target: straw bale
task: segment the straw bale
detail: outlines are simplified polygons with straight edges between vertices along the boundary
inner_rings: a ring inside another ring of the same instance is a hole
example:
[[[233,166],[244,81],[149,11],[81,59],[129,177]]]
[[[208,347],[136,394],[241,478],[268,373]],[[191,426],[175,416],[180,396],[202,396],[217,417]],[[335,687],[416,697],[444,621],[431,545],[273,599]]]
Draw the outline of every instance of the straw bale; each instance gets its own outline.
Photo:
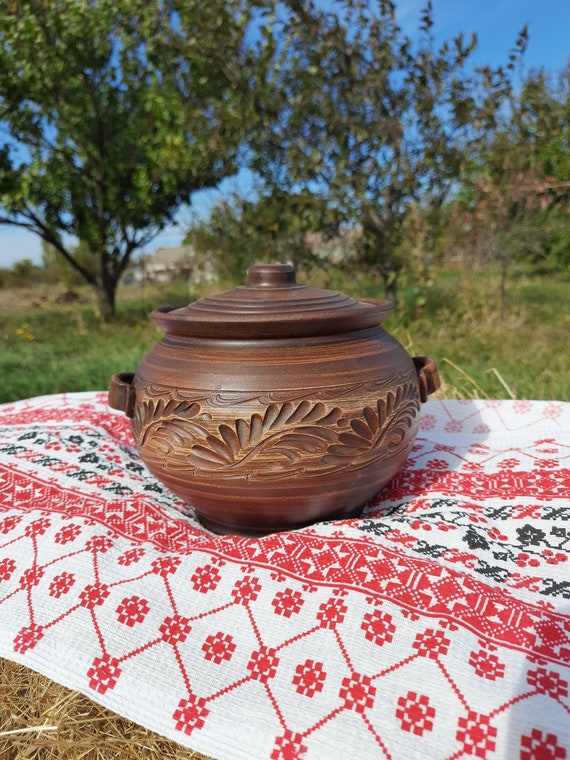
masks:
[[[5,760],[139,760],[208,760],[205,756],[179,745],[111,712],[81,694],[66,688],[23,666],[0,658],[0,759]]]

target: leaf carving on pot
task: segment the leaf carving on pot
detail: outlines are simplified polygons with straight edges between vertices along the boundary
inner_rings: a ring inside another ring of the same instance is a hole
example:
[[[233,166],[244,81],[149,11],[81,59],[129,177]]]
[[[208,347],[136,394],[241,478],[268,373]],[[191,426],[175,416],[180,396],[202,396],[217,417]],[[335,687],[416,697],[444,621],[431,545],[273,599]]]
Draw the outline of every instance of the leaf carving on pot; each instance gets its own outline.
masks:
[[[321,401],[291,400],[261,404],[261,397],[257,397],[259,410],[230,422],[212,419],[208,400],[202,397],[199,404],[196,399],[142,394],[133,419],[133,431],[139,446],[145,449],[145,455],[163,470],[186,472],[192,468],[197,477],[216,471],[217,477],[231,477],[272,479],[300,475],[321,475],[342,467],[354,471],[402,451],[416,436],[409,433],[417,422],[420,407],[416,382],[406,382],[380,398],[372,405],[344,411],[337,407],[332,408]]]
[[[351,419],[346,426],[350,429],[338,435],[338,443],[329,447],[326,455],[322,460],[325,465],[340,466],[357,459],[356,464],[364,466],[381,454],[392,456],[408,438],[410,430],[419,412],[419,403],[415,387],[411,384],[405,384],[390,392],[378,400],[374,407],[366,406],[362,412],[362,416]]]
[[[157,438],[157,442],[162,441],[163,447],[168,440],[172,438],[172,443],[179,445],[189,438],[193,438],[195,434],[208,435],[202,427],[191,420],[201,413],[201,405],[193,401],[179,401],[175,399],[155,398],[145,398],[142,402],[136,406],[132,422],[133,434],[139,446],[143,447],[150,437]],[[164,429],[167,425],[168,432]],[[167,448],[171,448],[170,443]]]
[[[205,441],[191,446],[186,458],[190,464],[200,470],[221,470],[230,466],[233,471],[259,457],[268,471],[275,467],[275,457],[293,462],[305,455],[324,451],[330,441],[336,440],[337,433],[329,427],[336,425],[341,417],[341,409],[335,408],[329,411],[322,402],[312,404],[306,399],[297,404],[289,401],[280,404],[269,404],[263,415],[255,413],[248,419],[238,418],[233,427],[225,423],[218,426],[217,434],[209,435]]]

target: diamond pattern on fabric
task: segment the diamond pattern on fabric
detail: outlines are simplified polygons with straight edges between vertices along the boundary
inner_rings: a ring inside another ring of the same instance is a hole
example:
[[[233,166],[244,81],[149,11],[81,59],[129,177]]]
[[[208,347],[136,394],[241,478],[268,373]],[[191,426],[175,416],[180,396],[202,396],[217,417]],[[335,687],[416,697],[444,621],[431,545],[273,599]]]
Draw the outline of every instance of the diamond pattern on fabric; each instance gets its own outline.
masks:
[[[570,564],[570,405],[553,402],[430,401],[423,410],[418,437],[403,469],[367,507],[362,518],[326,523],[256,539],[211,535],[196,522],[191,510],[166,491],[146,470],[135,451],[127,419],[106,407],[106,394],[88,393],[43,397],[0,407],[0,655],[20,661],[183,744],[222,760],[318,760],[323,757],[410,758],[512,760],[570,759]]]

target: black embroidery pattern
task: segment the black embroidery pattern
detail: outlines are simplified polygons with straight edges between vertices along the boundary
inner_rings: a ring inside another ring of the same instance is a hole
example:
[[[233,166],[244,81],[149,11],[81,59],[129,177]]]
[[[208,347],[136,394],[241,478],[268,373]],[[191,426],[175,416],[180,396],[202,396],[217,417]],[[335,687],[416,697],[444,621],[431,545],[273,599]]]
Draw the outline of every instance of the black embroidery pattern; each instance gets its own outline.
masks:
[[[570,527],[566,529],[558,524],[547,526],[554,521],[570,521],[570,507],[548,505],[540,508],[540,513],[532,517],[524,517],[520,505],[507,504],[474,508],[461,504],[454,500],[433,498],[428,506],[415,513],[413,502],[403,502],[389,509],[379,518],[366,518],[357,524],[357,530],[377,536],[383,540],[405,545],[410,552],[452,563],[459,571],[462,566],[494,582],[520,588],[532,588],[544,596],[570,598],[570,581],[557,577],[570,569]]]

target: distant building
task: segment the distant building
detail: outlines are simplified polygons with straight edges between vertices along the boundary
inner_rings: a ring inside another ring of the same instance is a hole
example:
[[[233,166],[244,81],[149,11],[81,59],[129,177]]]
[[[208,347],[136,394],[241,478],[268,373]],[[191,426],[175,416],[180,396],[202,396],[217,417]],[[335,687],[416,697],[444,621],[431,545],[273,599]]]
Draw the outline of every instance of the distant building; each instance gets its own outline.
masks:
[[[160,248],[153,254],[143,262],[145,278],[155,282],[167,282],[176,279],[189,280],[191,276],[194,256],[194,252],[192,246],[181,246],[177,247]]]
[[[175,280],[192,281],[196,283],[210,282],[214,275],[207,263],[197,263],[194,248],[188,245],[175,247],[159,248],[152,254],[146,257],[136,264],[128,276],[131,281],[170,282]]]
[[[358,226],[357,227],[347,228],[339,230],[337,234],[329,238],[321,232],[307,234],[307,241],[313,255],[322,260],[335,265],[348,262],[357,256],[358,247],[362,234],[362,229]]]

